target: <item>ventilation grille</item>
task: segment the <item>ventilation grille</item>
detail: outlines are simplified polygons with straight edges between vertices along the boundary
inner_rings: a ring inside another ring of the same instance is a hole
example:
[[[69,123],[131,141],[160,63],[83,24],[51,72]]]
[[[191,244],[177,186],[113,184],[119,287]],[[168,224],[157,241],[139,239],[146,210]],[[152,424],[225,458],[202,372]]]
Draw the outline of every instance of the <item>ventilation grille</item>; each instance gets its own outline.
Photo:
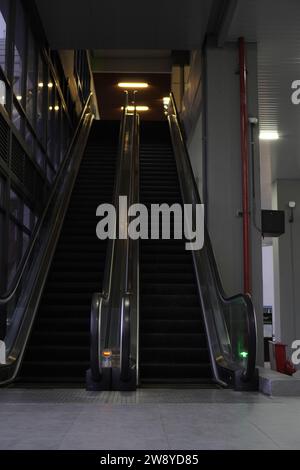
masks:
[[[9,154],[9,127],[4,119],[0,114],[0,158],[2,158],[6,163],[8,162]]]

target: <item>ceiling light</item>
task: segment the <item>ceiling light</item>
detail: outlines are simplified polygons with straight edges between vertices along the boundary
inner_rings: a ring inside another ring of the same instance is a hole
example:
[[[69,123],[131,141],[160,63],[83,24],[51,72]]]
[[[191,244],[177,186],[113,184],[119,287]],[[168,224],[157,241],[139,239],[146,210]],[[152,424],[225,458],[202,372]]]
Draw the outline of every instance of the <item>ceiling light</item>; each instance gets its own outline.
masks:
[[[133,83],[127,82],[120,82],[119,84],[118,82],[118,87],[122,88],[139,89],[144,88],[148,88],[148,83],[140,82],[131,82]]]
[[[39,82],[38,85],[39,88],[43,88],[44,87],[44,83],[43,82]]]
[[[52,82],[49,82],[48,84],[48,88],[50,88],[50,89],[54,87],[52,86],[54,86]]]
[[[170,97],[164,97],[163,100],[164,105],[169,105],[170,99]]]
[[[58,105],[57,104],[54,108],[55,111],[59,111],[59,109],[60,109]]]
[[[135,108],[136,110],[137,111],[142,112],[150,110],[148,106],[127,106],[127,110],[130,112],[134,112]],[[120,108],[123,110],[124,108],[125,107]]]
[[[53,107],[51,106],[49,106],[49,110],[52,111],[53,109]]]
[[[259,136],[260,140],[268,141],[277,140],[279,139],[279,135],[278,131],[261,131]]]
[[[16,97],[18,101],[21,101],[22,100],[22,96],[19,95]]]

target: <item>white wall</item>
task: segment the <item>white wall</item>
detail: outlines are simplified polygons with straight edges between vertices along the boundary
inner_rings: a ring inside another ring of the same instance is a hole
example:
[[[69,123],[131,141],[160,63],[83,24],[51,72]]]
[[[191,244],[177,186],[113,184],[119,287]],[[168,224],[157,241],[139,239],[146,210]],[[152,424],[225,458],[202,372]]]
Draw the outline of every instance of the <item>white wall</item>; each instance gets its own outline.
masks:
[[[202,160],[203,154],[203,131],[202,112],[197,121],[196,126],[194,131],[188,140],[188,149],[191,162],[199,193],[203,202],[203,158]]]
[[[264,306],[272,306],[274,314],[274,276],[273,253],[273,246],[263,246],[262,249],[263,274],[263,300]]]
[[[273,188],[273,209],[285,210],[286,214],[286,227],[285,234],[274,240],[274,265],[275,287],[275,339],[281,341],[290,346],[293,341],[300,339],[300,240],[300,180],[295,179],[293,180],[282,179],[275,182]],[[289,201],[295,201],[296,205],[294,216],[294,223],[289,223],[289,209],[288,205]]]

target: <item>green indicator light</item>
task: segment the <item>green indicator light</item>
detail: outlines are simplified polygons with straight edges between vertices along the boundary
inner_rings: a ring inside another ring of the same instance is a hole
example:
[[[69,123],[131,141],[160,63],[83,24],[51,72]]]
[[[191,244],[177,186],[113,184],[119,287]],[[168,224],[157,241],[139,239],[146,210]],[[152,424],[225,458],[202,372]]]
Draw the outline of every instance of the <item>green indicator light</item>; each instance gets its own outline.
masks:
[[[248,356],[248,352],[242,351],[240,354],[241,357],[243,358],[247,358]]]

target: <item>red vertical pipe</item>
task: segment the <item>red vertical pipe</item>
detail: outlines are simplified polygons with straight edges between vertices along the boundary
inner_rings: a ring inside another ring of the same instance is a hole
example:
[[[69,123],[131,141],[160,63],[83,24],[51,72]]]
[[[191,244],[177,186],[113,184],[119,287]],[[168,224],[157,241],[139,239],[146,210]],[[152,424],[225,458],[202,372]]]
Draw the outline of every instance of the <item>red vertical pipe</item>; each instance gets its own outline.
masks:
[[[239,38],[239,58],[240,92],[240,108],[241,130],[241,147],[242,169],[242,187],[243,209],[243,250],[244,272],[244,291],[247,295],[251,293],[250,266],[250,221],[249,198],[249,150],[248,127],[248,116],[247,93],[247,77],[246,58],[245,43],[244,38]]]

